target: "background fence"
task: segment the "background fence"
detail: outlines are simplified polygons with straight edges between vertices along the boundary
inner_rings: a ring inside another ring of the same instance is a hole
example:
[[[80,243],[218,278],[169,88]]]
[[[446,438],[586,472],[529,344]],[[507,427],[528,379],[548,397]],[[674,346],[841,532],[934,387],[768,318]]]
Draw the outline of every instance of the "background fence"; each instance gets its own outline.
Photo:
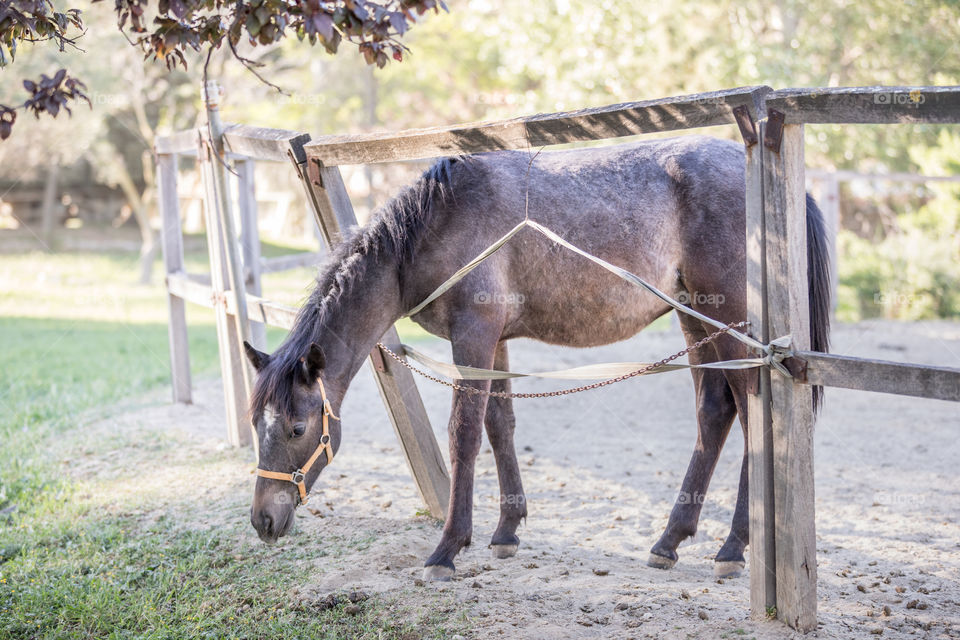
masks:
[[[736,124],[746,147],[746,224],[748,316],[754,336],[764,342],[789,333],[794,355],[786,360],[791,378],[761,368],[754,391],[748,398],[748,452],[750,483],[751,611],[761,617],[775,608],[778,617],[799,631],[816,628],[816,558],[814,506],[812,385],[820,385],[960,401],[960,369],[915,365],[810,352],[809,340],[803,132],[805,123],[960,123],[960,87],[870,87],[772,91],[768,86],[744,88],[485,123],[356,136],[327,136],[314,141],[306,134],[241,126],[220,127],[215,102],[207,105],[212,127],[162,137],[156,143],[170,318],[170,349],[175,402],[190,402],[191,390],[184,301],[215,308],[230,441],[238,445],[250,443],[251,426],[245,417],[251,377],[240,344],[246,334],[262,348],[264,324],[290,328],[297,310],[268,301],[260,291],[260,275],[267,265],[261,261],[256,230],[254,161],[291,162],[303,187],[323,238],[332,247],[341,228],[357,221],[338,166],[415,159],[507,149],[526,149],[667,131]],[[410,372],[373,351],[370,365],[419,491],[432,514],[443,518],[450,486],[446,468]],[[206,211],[211,277],[185,272],[177,187],[177,157],[196,154],[206,190]],[[236,231],[228,191],[231,180],[237,182],[240,229]],[[275,268],[315,261],[315,254],[272,263]],[[393,329],[381,341],[399,351],[399,337]],[[227,161],[233,164],[235,177],[224,169]]]

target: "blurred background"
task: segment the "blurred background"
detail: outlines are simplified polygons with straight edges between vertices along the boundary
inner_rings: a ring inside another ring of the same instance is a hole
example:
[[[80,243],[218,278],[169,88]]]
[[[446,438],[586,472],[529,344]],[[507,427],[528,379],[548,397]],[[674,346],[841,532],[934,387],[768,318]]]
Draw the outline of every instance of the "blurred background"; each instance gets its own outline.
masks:
[[[225,86],[224,120],[322,135],[433,126],[595,106],[755,84],[786,87],[862,85],[951,85],[960,81],[960,8],[955,3],[876,1],[866,2],[677,2],[562,0],[526,4],[501,0],[453,0],[449,13],[427,16],[404,40],[413,52],[402,62],[375,69],[349,50],[335,58],[290,39],[281,46],[244,52],[264,65],[264,74],[286,91],[285,95],[262,83],[221,52],[212,59],[211,74]],[[155,237],[158,225],[151,148],[156,135],[199,125],[200,61],[170,74],[162,64],[145,62],[117,31],[110,6],[95,3],[83,14],[89,30],[80,42],[84,52],[59,53],[52,47],[25,48],[4,75],[0,100],[20,90],[16,74],[25,78],[64,66],[87,83],[93,107],[77,106],[71,118],[21,118],[11,139],[0,145],[0,251],[29,260],[29,251],[44,250],[66,255],[143,256],[129,277],[138,282],[155,282],[151,267],[160,257]],[[947,126],[813,126],[806,127],[810,188],[839,220],[838,320],[854,321],[874,317],[909,320],[954,317],[960,313],[960,183],[897,175],[954,176],[960,157],[960,132]],[[286,166],[260,166],[257,173],[261,233],[276,249],[315,245],[312,219]],[[345,176],[360,220],[417,174],[421,164],[349,168]],[[202,257],[201,186],[190,171],[180,178],[185,230],[194,236],[188,247]],[[713,135],[735,137],[731,126],[709,131]]]
[[[426,599],[419,618],[408,612],[408,594],[365,607],[362,617],[295,607],[290,587],[314,580],[344,548],[365,548],[383,536],[379,518],[368,518],[340,541],[324,536],[295,538],[279,551],[258,543],[247,520],[252,452],[225,444],[213,311],[187,304],[191,364],[198,399],[193,406],[171,405],[167,321],[152,148],[157,136],[200,126],[202,60],[195,56],[186,72],[148,61],[118,32],[111,2],[86,5],[81,51],[58,52],[52,43],[20,47],[15,64],[0,71],[0,105],[22,101],[22,80],[66,68],[86,84],[93,108],[75,104],[72,117],[20,116],[10,138],[0,143],[0,637],[449,637],[464,624],[463,604]],[[209,74],[224,86],[223,121],[324,135],[447,125],[764,84],[775,88],[858,85],[952,85],[960,83],[960,3],[917,0],[799,0],[695,2],[691,0],[448,0],[450,12],[428,15],[403,38],[411,53],[381,69],[368,67],[348,42],[336,58],[291,38],[279,46],[241,49],[284,94],[262,83],[222,51],[212,57]],[[956,366],[960,288],[960,128],[934,125],[806,126],[807,185],[837,229],[837,309],[838,341],[845,353]],[[927,434],[956,422],[955,411],[904,413],[905,400],[876,405],[910,431],[874,440],[871,395],[827,424],[828,447],[846,454],[866,446],[851,424],[868,424],[871,444],[909,467],[912,481],[952,487],[902,451],[939,451]],[[311,214],[289,164],[257,163],[258,221],[264,259],[320,248]],[[360,221],[424,168],[421,162],[343,168],[345,180]],[[201,185],[188,157],[181,159],[179,181],[187,272],[208,272]],[[314,266],[263,275],[264,296],[294,306],[311,291]],[[823,474],[843,485],[835,502],[854,508],[853,490],[884,457],[864,454],[872,462]],[[657,358],[682,340],[665,319],[645,332]],[[396,484],[413,492],[398,452],[384,447],[375,457],[402,478]],[[405,511],[397,525],[433,539],[433,523]],[[873,534],[881,529],[874,512],[842,511],[843,524],[861,522]],[[406,320],[397,327],[406,343],[426,340],[424,333]],[[740,464],[733,443],[726,477],[733,488]],[[658,480],[662,496],[672,495],[677,479],[667,474]],[[693,411],[685,399],[661,404],[664,411]],[[732,125],[697,132],[737,139]],[[433,425],[443,431],[447,401],[441,402]],[[893,537],[886,542],[908,555],[916,548]],[[269,328],[267,346],[274,349],[285,332]],[[677,423],[693,425],[693,414],[677,414]],[[928,522],[912,512],[908,520],[921,528]],[[929,549],[942,556],[954,541]],[[354,493],[352,472],[341,491]]]

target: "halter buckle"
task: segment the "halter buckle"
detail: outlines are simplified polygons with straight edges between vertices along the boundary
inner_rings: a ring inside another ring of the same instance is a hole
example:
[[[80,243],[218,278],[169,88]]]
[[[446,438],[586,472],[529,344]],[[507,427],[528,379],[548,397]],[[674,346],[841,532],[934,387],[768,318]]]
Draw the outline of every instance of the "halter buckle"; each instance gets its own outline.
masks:
[[[334,414],[331,403],[328,399],[324,398],[323,403],[323,410],[324,414],[334,419],[339,420],[339,418]]]
[[[299,484],[304,481],[305,475],[302,470],[299,469],[291,473],[291,481],[295,484]]]

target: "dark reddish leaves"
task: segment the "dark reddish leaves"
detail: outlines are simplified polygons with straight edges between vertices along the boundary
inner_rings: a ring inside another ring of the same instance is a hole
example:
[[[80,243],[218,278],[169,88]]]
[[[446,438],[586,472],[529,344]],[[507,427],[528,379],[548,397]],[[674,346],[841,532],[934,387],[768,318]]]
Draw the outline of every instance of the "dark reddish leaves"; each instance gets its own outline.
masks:
[[[55,42],[60,50],[75,42],[67,33],[71,27],[82,29],[81,11],[77,9],[70,9],[64,12],[57,12],[51,0],[0,0],[0,66],[4,66],[15,59],[18,42],[41,42],[51,40]]]
[[[0,105],[0,140],[4,140],[9,137],[12,129],[12,126],[16,119],[16,111],[8,107]]]
[[[242,39],[254,46],[274,45],[290,34],[313,45],[320,43],[329,53],[336,53],[343,39],[354,42],[368,64],[386,65],[390,57],[402,62],[405,49],[399,40],[416,21],[416,16],[431,11],[446,10],[446,5],[438,0],[159,0],[155,4],[145,0],[114,0],[119,27],[129,31],[131,38],[149,58],[164,60],[169,67],[186,64],[185,53],[189,50],[199,51],[205,44],[217,49],[226,42],[233,49]]]
[[[61,51],[75,43],[69,32],[72,29],[83,30],[80,9],[71,9],[61,12],[56,10],[51,0],[0,0],[0,68],[14,61],[20,42],[36,43],[53,41]],[[90,101],[84,93],[85,87],[79,80],[68,77],[66,70],[60,70],[51,77],[43,75],[39,81],[25,80],[23,85],[29,97],[21,104],[13,107],[0,104],[0,141],[10,136],[16,117],[16,109],[29,109],[37,116],[44,112],[56,116],[62,109],[70,113],[69,102],[79,100]]]
[[[257,64],[238,55],[236,47],[243,39],[255,46],[274,45],[290,34],[313,45],[319,43],[333,55],[344,39],[354,43],[367,63],[383,67],[392,59],[401,62],[407,49],[398,41],[417,21],[417,15],[448,9],[441,0],[113,0],[119,28],[143,51],[145,58],[164,61],[168,68],[186,65],[186,52],[220,48],[225,42],[235,57],[249,69]],[[56,11],[52,0],[0,0],[0,68],[13,61],[19,43],[52,40],[62,49],[74,43],[67,33],[70,28],[83,29],[79,9]],[[44,112],[56,116],[62,109],[70,113],[69,101],[88,100],[83,83],[61,71],[53,76],[23,82],[30,98],[17,107],[0,106],[0,140],[8,137],[18,109],[25,108],[37,115]]]
[[[42,75],[38,83],[27,79],[22,84],[30,95],[22,106],[31,111],[38,117],[42,113],[46,112],[55,117],[59,114],[62,107],[68,114],[72,113],[68,103],[72,101],[84,100],[90,105],[90,101],[84,92],[86,88],[82,82],[74,78],[68,77],[66,70],[61,68],[53,77]],[[13,111],[6,107],[2,108],[7,110],[0,113],[7,113]]]

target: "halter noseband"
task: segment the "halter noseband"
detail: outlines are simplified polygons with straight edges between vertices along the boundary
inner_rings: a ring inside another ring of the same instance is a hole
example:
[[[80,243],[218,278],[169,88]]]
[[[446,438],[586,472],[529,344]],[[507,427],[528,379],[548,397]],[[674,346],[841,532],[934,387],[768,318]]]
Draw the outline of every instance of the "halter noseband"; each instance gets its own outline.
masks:
[[[264,470],[258,467],[255,471],[257,475],[264,478],[288,481],[296,485],[299,492],[299,504],[306,504],[308,499],[305,483],[305,477],[321,453],[325,451],[327,458],[327,465],[331,465],[333,458],[333,452],[329,430],[329,418],[340,420],[334,413],[327,398],[322,380],[318,379],[323,404],[322,427],[322,433],[319,444],[305,465],[291,473],[277,472]]]

